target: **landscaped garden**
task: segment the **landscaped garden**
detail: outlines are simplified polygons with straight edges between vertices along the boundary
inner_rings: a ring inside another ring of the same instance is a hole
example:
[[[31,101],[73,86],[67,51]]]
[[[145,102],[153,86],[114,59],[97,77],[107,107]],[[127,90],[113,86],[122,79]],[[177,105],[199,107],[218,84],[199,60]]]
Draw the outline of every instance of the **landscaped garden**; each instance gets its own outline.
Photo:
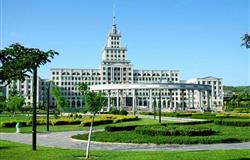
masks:
[[[199,160],[203,159],[206,160],[250,160],[250,149],[243,149],[241,150],[225,150],[203,151],[115,151],[105,150],[101,151],[95,150],[91,151],[91,159],[96,160],[108,160],[106,159],[115,160],[161,160],[165,159],[172,160]],[[75,160],[84,159],[86,153],[82,150],[76,149],[66,149],[43,147],[38,147],[38,150],[34,152],[31,150],[31,146],[29,145],[6,141],[0,140],[0,144],[1,144],[0,148],[1,152],[0,157],[2,159],[21,160],[19,159],[32,160],[42,160],[46,159],[57,160]]]
[[[145,143],[168,144],[200,144],[223,143],[232,143],[237,142],[250,141],[250,123],[249,114],[238,114],[237,116],[228,114],[226,115],[218,115],[212,114],[214,118],[206,121],[183,122],[181,123],[175,122],[171,122],[159,124],[147,125],[113,125],[105,127],[105,131],[97,132],[93,133],[92,138],[93,141],[109,142],[136,143]],[[84,134],[82,135],[76,135],[71,138],[86,140],[88,135]],[[205,114],[204,117],[207,117],[208,114]],[[199,116],[202,117],[201,113]],[[208,117],[212,117],[211,115]]]
[[[50,125],[50,131],[68,131],[88,129],[91,121],[91,116],[89,115],[83,115],[85,116],[75,114],[71,114],[68,116],[64,116],[55,118],[51,117],[49,121]],[[1,122],[0,132],[15,132],[16,128],[15,127],[18,121],[21,125],[21,132],[24,133],[30,133],[32,129],[31,124],[32,124],[31,117],[21,114],[17,114],[13,117],[6,114],[1,114],[0,124]],[[94,125],[98,125],[97,129],[98,128],[103,128],[108,124],[133,121],[137,121],[140,119],[139,118],[135,116],[115,115],[98,115],[95,121]],[[46,117],[42,116],[37,118],[37,126],[38,132],[46,132]]]

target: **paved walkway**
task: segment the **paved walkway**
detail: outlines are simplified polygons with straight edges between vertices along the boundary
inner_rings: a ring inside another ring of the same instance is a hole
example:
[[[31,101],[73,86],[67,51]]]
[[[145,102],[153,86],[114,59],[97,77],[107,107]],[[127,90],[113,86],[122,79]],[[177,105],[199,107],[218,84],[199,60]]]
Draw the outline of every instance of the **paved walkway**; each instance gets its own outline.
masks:
[[[222,150],[231,149],[250,149],[250,142],[225,144],[208,144],[186,145],[176,145],[170,144],[172,145],[163,144],[165,145],[147,144],[135,144],[113,143],[107,143],[95,142],[91,142],[91,147],[92,149],[101,150],[171,150],[175,151],[180,150],[217,150],[224,149]],[[79,134],[88,133],[88,131],[70,131],[66,132],[62,132],[42,133],[38,133],[37,136],[37,145],[41,146],[54,147],[62,148],[77,149],[85,149],[86,147],[86,141],[84,141],[74,140],[70,138],[73,135]],[[31,134],[11,133],[0,133],[0,139],[2,140],[6,140],[23,143],[27,144],[31,144],[32,135]],[[102,131],[100,130],[95,130],[98,131]]]
[[[163,117],[162,115],[161,120],[169,121],[178,122],[183,122],[198,121],[204,121],[207,119],[199,119],[187,118],[173,117]],[[154,119],[154,116],[152,115],[136,115],[140,118],[153,119]],[[159,120],[159,116],[156,116],[156,120]]]

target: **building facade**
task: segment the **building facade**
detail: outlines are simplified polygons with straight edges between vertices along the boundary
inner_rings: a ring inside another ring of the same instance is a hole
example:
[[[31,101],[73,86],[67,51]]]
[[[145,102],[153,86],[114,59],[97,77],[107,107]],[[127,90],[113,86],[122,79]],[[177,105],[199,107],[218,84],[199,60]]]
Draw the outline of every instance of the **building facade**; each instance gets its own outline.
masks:
[[[198,78],[185,81],[180,81],[180,72],[177,70],[148,70],[134,69],[132,64],[127,55],[127,48],[122,46],[121,34],[117,29],[114,19],[113,20],[112,27],[107,39],[107,43],[102,52],[102,61],[99,69],[82,69],[60,68],[54,68],[50,69],[50,80],[53,80],[55,85],[59,86],[61,89],[61,93],[68,101],[69,106],[73,108],[79,108],[83,106],[82,96],[78,89],[78,85],[82,83],[86,83],[90,86],[101,86],[118,85],[125,84],[123,85],[136,84],[160,84],[158,83],[180,84],[183,82],[189,84],[194,84],[207,85],[211,86],[211,93],[206,93],[198,89],[194,93],[194,90],[179,88],[174,89],[164,88],[160,90],[156,88],[152,89],[144,88],[138,88],[135,93],[128,87],[127,89],[122,89],[121,93],[118,89],[107,90],[110,100],[110,106],[107,108],[114,107],[119,108],[121,106],[126,109],[131,110],[134,103],[137,107],[137,110],[152,110],[152,105],[158,106],[159,100],[164,111],[176,111],[199,108],[199,110],[204,109],[210,102],[207,101],[207,97],[211,96],[212,106],[216,106],[217,110],[221,110],[223,103],[223,84],[222,79],[213,77]],[[133,93],[138,97],[135,103],[133,98]],[[193,105],[190,105],[190,100],[193,95]],[[159,94],[161,94],[161,100],[158,99]],[[51,105],[55,104],[52,98]],[[150,96],[151,95],[153,100],[150,102]]]
[[[26,77],[24,81],[23,82],[19,80],[16,81],[11,83],[10,85],[6,86],[6,98],[10,97],[9,96],[9,94],[15,82],[16,91],[17,89],[18,93],[24,97],[25,97],[26,104],[27,106],[31,106],[33,102],[32,85],[33,82],[32,77]],[[37,107],[39,104],[46,103],[46,101],[45,96],[46,98],[45,91],[45,80],[44,80],[39,77],[37,79]]]

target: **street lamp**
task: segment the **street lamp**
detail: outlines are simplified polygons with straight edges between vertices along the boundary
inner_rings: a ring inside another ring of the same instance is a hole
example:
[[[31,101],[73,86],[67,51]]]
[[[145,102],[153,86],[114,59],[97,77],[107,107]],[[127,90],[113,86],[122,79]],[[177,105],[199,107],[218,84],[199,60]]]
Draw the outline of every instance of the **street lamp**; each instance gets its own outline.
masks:
[[[48,81],[46,82],[47,90],[47,100],[46,115],[46,129],[48,133],[49,131],[49,112],[50,98],[50,91],[51,83],[53,83],[53,81]]]

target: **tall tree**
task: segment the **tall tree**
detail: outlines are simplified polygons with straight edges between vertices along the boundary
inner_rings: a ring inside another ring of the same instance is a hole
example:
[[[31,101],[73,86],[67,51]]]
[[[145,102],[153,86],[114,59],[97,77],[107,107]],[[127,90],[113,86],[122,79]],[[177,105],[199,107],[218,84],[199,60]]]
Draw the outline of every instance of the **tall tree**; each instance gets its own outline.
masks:
[[[15,95],[16,96],[12,96],[7,99],[6,104],[7,109],[12,115],[13,116],[14,116],[17,110],[21,110],[21,106],[22,108],[25,103],[25,99],[24,97]]]
[[[89,157],[89,154],[90,142],[93,126],[94,121],[96,113],[98,113],[103,106],[107,105],[107,99],[103,93],[97,92],[99,93],[93,92],[86,92],[85,97],[85,104],[87,109],[91,114],[92,112],[92,118],[89,133],[88,137],[88,141],[86,151],[86,159],[90,158]]]
[[[82,107],[85,103],[84,97],[86,92],[88,91],[88,87],[87,83],[80,83],[78,86],[78,88],[81,93],[83,97],[82,105]]]
[[[244,36],[241,37],[242,41],[242,42],[241,46],[245,46],[247,49],[250,48],[250,35],[247,33],[245,33]]]
[[[81,95],[85,95],[86,91],[87,93],[88,87],[87,83],[80,83],[78,86],[79,91],[83,94]]]
[[[52,50],[47,51],[47,52],[39,50],[40,49],[34,48],[27,48],[17,43],[13,44],[6,48],[0,51],[0,63],[1,61],[2,65],[0,68],[0,81],[5,82],[9,84],[14,80],[19,80],[24,81],[26,76],[29,77],[29,73],[33,73],[33,87],[32,93],[33,95],[33,105],[32,130],[32,149],[36,151],[36,107],[37,103],[36,99],[37,87],[37,68],[51,61],[50,59],[53,59],[55,55],[58,55],[58,53]]]
[[[56,106],[60,112],[61,115],[62,113],[65,109],[67,106],[67,100],[63,97],[61,95],[60,88],[58,86],[54,86],[52,89],[52,94],[54,97],[56,101]]]

